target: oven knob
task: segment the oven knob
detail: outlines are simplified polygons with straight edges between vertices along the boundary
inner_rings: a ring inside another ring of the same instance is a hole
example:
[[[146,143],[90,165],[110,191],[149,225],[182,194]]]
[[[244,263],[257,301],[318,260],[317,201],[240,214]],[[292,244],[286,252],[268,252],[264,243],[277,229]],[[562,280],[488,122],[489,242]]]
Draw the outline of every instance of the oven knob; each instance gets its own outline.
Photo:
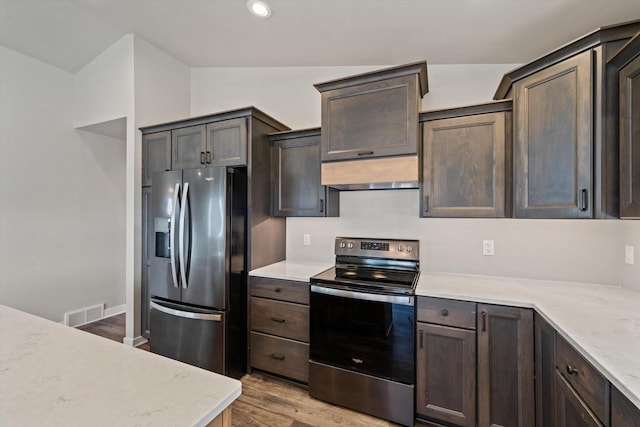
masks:
[[[413,251],[413,247],[410,245],[408,245],[406,249],[407,249],[407,252],[411,252]]]
[[[397,246],[397,250],[400,252],[402,252],[404,249],[403,244],[402,246],[401,244]]]
[[[348,244],[347,242],[347,247],[348,249],[352,249],[354,247],[353,243],[349,242]]]
[[[346,247],[346,243],[345,242],[341,242],[339,246],[340,246],[340,248],[344,249]]]

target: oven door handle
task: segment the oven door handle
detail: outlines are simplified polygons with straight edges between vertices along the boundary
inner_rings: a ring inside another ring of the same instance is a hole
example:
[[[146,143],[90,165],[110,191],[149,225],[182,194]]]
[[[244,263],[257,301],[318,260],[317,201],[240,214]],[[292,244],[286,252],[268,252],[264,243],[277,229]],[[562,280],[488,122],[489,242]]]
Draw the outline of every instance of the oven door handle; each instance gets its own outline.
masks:
[[[354,291],[326,287],[315,285],[311,285],[310,288],[311,292],[328,295],[349,298],[353,299],[370,301],[388,303],[409,306],[414,306],[414,296],[403,296],[382,294],[358,292]]]

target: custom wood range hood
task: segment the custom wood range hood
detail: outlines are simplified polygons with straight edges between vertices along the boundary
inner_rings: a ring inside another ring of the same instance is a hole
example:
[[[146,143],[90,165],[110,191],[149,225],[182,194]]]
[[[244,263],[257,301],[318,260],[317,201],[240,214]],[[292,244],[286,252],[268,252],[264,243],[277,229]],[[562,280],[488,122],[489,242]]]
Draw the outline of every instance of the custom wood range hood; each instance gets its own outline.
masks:
[[[419,113],[422,97],[428,92],[427,63],[422,61],[314,85],[322,97],[321,174],[322,185],[344,190],[418,188],[421,177],[421,150],[419,126]]]

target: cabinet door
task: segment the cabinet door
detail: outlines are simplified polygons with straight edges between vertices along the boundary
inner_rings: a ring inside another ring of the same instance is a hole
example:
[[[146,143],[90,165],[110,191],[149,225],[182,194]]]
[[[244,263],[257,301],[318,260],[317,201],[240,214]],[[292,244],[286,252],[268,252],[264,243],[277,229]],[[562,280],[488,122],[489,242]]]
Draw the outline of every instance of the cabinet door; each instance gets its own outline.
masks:
[[[247,118],[238,118],[207,124],[206,162],[214,166],[243,166],[247,165]]]
[[[611,399],[611,427],[640,427],[640,408],[637,407],[630,401],[616,388],[612,386]]]
[[[171,169],[171,132],[160,132],[142,136],[142,186],[152,186],[152,174],[156,172],[166,171]]]
[[[273,177],[272,190],[274,216],[325,216],[326,208],[325,187],[320,184],[320,135],[287,140],[275,141],[273,145]]]
[[[343,160],[418,153],[418,110],[420,100],[418,96],[418,76],[411,75],[322,92],[322,161]]]
[[[621,70],[619,75],[620,93],[620,177],[620,211],[623,218],[640,218],[640,55]]]
[[[577,393],[558,371],[556,371],[555,379],[556,389],[556,427],[603,427],[603,425],[591,411],[583,400],[579,397]]]
[[[480,427],[497,426],[512,427],[535,426],[534,392],[533,340],[533,316],[531,310],[511,307],[478,304],[478,426]]]
[[[505,152],[506,141],[505,122],[506,113],[501,112],[463,117],[450,118],[431,121],[423,124],[423,217],[505,217],[506,175]]]
[[[142,250],[141,288],[141,325],[143,336],[149,338],[149,271],[151,263],[150,258],[152,254],[149,248],[152,230],[151,220],[151,187],[142,188],[142,238],[141,242]]]
[[[476,426],[476,335],[475,331],[417,322],[416,388],[416,410],[418,414],[430,419],[437,420],[453,424],[457,426]]]
[[[172,131],[172,170],[197,168],[205,164],[205,151],[206,147],[205,138],[205,126],[201,125],[178,129]]]
[[[592,175],[593,151],[592,147],[593,121],[592,52],[587,51],[527,77],[514,83],[515,164],[514,169],[516,217],[585,218],[591,217],[593,204]]]
[[[535,370],[536,374],[535,383],[536,415],[536,427],[555,427],[555,369],[556,365],[555,360],[555,330],[540,316],[536,313],[534,316],[535,344]]]

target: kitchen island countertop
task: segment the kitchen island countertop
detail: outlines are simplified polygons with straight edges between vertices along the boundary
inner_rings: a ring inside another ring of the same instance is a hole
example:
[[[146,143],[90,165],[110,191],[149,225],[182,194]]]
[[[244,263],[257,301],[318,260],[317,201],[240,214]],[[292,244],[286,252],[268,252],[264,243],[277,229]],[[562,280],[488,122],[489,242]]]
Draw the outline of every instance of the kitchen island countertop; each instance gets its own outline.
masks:
[[[621,287],[582,283],[460,274],[422,272],[416,290],[417,295],[532,308],[546,320],[636,406],[640,407],[640,293]]]
[[[269,265],[250,271],[248,275],[276,279],[288,280],[305,282],[309,282],[311,277],[334,266],[332,265],[334,264],[317,262],[293,261],[289,261],[285,260],[280,262]]]
[[[223,412],[241,393],[241,385],[239,381],[116,342],[0,305],[0,426],[44,425],[57,426],[205,426]]]

